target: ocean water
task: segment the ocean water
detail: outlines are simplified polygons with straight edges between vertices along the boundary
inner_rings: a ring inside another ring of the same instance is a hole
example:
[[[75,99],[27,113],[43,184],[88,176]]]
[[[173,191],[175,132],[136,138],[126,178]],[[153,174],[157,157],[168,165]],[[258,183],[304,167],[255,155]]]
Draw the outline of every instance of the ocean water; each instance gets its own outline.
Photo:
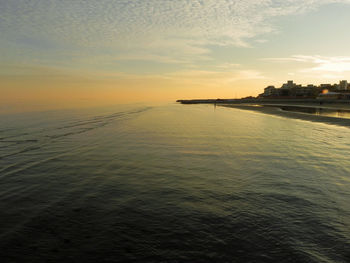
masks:
[[[287,106],[285,105],[280,107],[282,110],[287,111],[297,112],[310,114],[312,115],[316,115],[323,116],[340,118],[345,119],[349,119],[350,117],[350,110],[341,109],[335,109],[324,107],[318,107],[314,105],[312,106]]]
[[[350,262],[350,128],[286,118],[250,111],[206,105],[190,105],[170,104],[161,106],[135,105],[119,106],[100,109],[0,115],[0,262]]]

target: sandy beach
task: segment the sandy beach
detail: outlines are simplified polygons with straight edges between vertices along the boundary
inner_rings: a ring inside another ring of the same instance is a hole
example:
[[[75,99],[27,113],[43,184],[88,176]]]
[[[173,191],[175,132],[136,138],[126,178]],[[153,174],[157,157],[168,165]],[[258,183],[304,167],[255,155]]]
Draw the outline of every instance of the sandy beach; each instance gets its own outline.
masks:
[[[343,105],[324,105],[320,106],[307,104],[305,105],[278,104],[274,105],[268,104],[270,105],[264,105],[242,104],[224,104],[220,106],[235,108],[246,110],[255,111],[267,114],[275,115],[287,118],[292,118],[304,120],[308,121],[317,122],[347,127],[350,127],[350,118],[333,117],[317,115],[307,113],[291,111],[282,110],[282,107],[287,106],[287,107],[294,106],[302,107],[319,108],[330,110],[341,110],[350,111],[350,106],[345,104]]]

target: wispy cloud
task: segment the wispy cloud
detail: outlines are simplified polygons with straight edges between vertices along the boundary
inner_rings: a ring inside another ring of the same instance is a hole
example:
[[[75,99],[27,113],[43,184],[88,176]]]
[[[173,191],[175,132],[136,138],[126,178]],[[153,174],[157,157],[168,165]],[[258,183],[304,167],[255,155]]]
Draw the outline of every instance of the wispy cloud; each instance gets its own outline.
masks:
[[[304,78],[318,82],[327,79],[333,81],[335,81],[348,78],[350,73],[350,57],[338,56],[332,56],[334,57],[316,55],[312,56],[304,55],[294,55],[289,57],[275,58],[268,58],[262,59],[271,63],[275,63],[292,64],[288,66],[291,66],[295,72],[286,73],[290,76],[295,76],[299,77]]]
[[[309,67],[304,67],[299,71],[304,72],[318,72],[325,73],[323,72],[335,73],[339,73],[350,72],[350,57],[341,57],[337,56],[333,57],[319,56],[320,55],[313,56],[297,55],[292,56],[284,58],[265,58],[264,60],[268,61],[277,62],[292,62],[307,63],[312,65]]]
[[[223,45],[250,46],[250,39],[276,30],[270,18],[288,15],[294,15],[306,12],[325,4],[334,3],[349,3],[349,0],[251,0],[247,1],[237,0],[179,0],[175,1],[155,0],[60,0],[18,0],[16,1],[0,1],[0,29],[7,42],[17,46],[15,52],[19,53],[23,46],[27,47],[27,51],[35,52],[39,48],[42,56],[46,52],[59,51],[61,55],[75,53],[78,58],[96,53],[118,59],[141,59],[161,61],[169,63],[188,63],[192,61],[210,58],[210,50],[207,45]]]
[[[169,79],[176,80],[180,79],[183,81],[189,81],[196,84],[209,85],[213,84],[214,85],[218,85],[225,84],[223,85],[231,84],[238,81],[247,80],[262,80],[267,79],[261,72],[254,70],[243,70],[237,69],[233,71],[221,71],[199,70],[189,70],[180,72],[164,74],[163,77]]]
[[[350,57],[327,57],[315,56],[317,57],[312,57],[306,58],[304,59],[308,60],[314,64],[316,65],[313,67],[304,69],[304,71],[309,72],[307,71],[320,72],[328,72],[339,73],[350,72]]]

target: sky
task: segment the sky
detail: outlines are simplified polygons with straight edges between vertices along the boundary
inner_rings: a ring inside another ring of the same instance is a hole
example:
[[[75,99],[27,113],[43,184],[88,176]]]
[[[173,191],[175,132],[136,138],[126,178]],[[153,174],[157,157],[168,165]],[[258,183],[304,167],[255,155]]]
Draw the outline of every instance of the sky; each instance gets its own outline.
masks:
[[[267,85],[279,86],[288,80],[303,84],[337,83],[343,79],[350,79],[350,33],[350,0],[0,0],[0,112],[12,112],[32,110],[68,108],[116,104],[121,103],[174,101],[178,99],[203,98],[234,98],[259,95]]]

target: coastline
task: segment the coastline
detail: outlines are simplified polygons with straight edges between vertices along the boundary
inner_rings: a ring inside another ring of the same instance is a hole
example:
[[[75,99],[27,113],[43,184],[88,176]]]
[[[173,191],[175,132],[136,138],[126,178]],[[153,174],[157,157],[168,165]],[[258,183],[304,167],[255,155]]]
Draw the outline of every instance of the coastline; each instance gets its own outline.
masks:
[[[286,104],[278,104],[274,105],[268,104],[258,104],[258,103],[254,105],[252,104],[221,104],[217,105],[230,108],[235,108],[245,110],[255,111],[263,113],[282,117],[291,118],[309,121],[323,123],[340,126],[346,127],[350,127],[350,118],[346,118],[325,116],[311,114],[307,113],[292,111],[282,110],[281,107],[288,106],[293,106],[315,108],[319,108],[335,110],[343,110],[350,111],[350,105],[323,105],[321,108],[319,105],[301,104],[296,105]]]

